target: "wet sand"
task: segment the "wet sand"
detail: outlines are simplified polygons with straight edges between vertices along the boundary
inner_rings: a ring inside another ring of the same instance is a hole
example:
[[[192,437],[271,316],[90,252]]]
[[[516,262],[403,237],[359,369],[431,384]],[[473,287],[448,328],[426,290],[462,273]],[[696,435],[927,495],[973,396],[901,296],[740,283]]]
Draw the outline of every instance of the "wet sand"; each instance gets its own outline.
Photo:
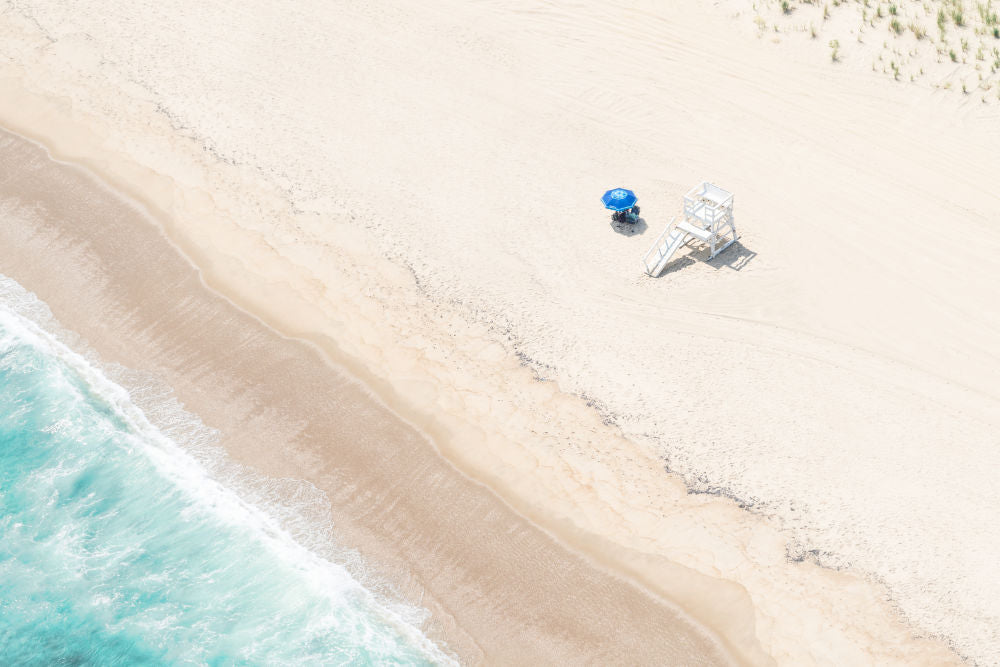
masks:
[[[395,586],[406,599],[431,611],[428,635],[443,642],[465,662],[500,664],[726,664],[733,660],[717,641],[669,603],[571,550],[505,504],[494,493],[445,462],[427,437],[405,422],[311,344],[284,337],[204,286],[196,270],[136,206],[114,195],[82,170],[50,160],[40,147],[4,131],[0,137],[0,270],[43,299],[63,326],[79,334],[105,361],[156,374],[172,387],[183,405],[220,433],[220,443],[232,458],[272,476],[307,480],[327,493],[339,546],[358,550],[369,568]]]

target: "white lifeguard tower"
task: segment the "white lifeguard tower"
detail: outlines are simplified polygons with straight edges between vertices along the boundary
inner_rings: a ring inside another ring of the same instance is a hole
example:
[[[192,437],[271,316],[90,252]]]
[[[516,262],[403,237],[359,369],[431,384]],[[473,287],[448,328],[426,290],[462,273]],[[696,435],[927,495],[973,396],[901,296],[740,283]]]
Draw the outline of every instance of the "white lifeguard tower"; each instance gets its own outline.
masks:
[[[678,249],[694,238],[709,245],[711,260],[738,239],[735,227],[733,208],[734,194],[706,181],[692,188],[683,198],[683,220],[675,223],[676,217],[671,220],[666,229],[655,242],[643,259],[644,270],[652,277],[658,276]]]

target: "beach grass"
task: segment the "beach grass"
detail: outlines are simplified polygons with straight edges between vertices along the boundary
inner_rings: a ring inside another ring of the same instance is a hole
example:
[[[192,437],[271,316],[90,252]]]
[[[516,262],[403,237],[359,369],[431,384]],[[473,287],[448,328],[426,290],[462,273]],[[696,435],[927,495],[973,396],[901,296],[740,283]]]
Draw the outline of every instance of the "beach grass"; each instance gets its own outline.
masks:
[[[1000,17],[996,0],[850,0],[819,4],[810,0],[764,0],[753,4],[753,20],[760,26],[767,26],[770,33],[784,36],[773,40],[794,39],[796,34],[806,34],[811,41],[823,37],[832,63],[872,63],[872,69],[900,81],[945,90],[970,92],[977,88],[985,92],[992,90],[1000,81]],[[1000,99],[991,95],[981,95],[981,102],[993,104]]]

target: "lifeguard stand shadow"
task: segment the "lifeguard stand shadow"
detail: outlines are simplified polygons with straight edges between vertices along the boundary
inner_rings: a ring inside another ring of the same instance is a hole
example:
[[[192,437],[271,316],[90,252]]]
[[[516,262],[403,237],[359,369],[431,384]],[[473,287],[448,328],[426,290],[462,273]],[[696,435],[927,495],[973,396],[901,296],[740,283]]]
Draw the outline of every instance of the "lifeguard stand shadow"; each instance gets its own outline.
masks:
[[[661,278],[698,262],[702,262],[717,270],[723,268],[740,271],[759,254],[746,247],[740,240],[736,241],[715,257],[711,258],[709,248],[701,246],[693,246],[690,252],[675,259],[668,263],[661,274],[656,278]]]
[[[738,238],[732,245],[714,258],[702,260],[714,268],[717,269],[725,267],[736,271],[740,271],[759,254],[747,248]],[[707,250],[701,251],[707,254]]]
[[[687,256],[698,261],[702,261],[715,269],[728,268],[737,271],[742,270],[758,254],[747,247],[738,239],[714,258],[710,257],[710,249],[703,247],[699,247]]]
[[[610,225],[615,232],[622,235],[631,237],[644,234],[643,233],[649,228],[644,218],[640,217],[633,223],[611,220]]]

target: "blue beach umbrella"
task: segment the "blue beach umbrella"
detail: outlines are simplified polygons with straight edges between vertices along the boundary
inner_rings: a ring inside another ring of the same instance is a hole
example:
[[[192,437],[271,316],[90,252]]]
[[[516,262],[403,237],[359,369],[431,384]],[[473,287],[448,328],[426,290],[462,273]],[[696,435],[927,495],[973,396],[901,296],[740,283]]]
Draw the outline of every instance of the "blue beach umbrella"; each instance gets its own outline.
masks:
[[[634,192],[623,188],[616,188],[606,192],[602,197],[602,201],[607,209],[618,211],[629,209],[635,205],[637,201],[637,197]]]

